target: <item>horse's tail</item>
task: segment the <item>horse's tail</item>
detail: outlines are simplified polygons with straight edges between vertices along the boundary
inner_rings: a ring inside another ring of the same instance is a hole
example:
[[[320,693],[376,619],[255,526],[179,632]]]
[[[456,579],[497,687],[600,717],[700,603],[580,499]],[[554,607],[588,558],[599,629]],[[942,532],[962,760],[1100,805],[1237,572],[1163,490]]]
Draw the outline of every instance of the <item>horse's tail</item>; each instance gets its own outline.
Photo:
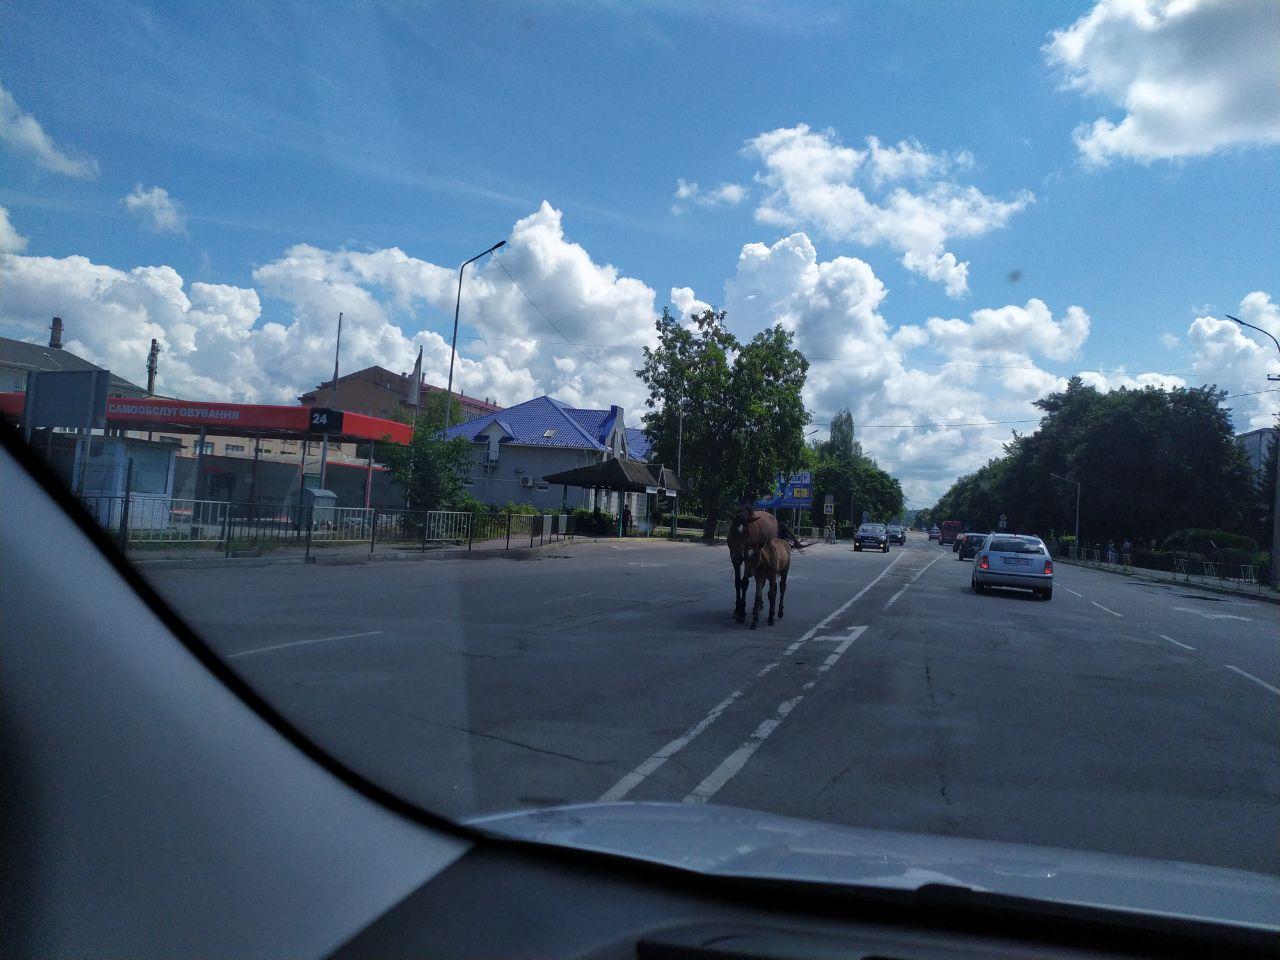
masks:
[[[806,545],[798,539],[798,538],[785,523],[779,521],[779,537],[793,549],[798,551],[802,551]]]

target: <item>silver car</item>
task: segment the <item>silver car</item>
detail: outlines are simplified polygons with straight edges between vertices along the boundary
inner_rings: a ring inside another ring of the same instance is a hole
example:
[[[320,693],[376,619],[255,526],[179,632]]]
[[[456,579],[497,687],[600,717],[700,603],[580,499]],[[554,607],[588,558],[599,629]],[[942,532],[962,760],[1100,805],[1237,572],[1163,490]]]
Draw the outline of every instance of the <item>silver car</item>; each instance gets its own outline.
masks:
[[[1046,600],[1052,599],[1053,581],[1053,562],[1043,542],[1037,536],[1010,534],[990,534],[975,555],[971,580],[971,587],[975,593],[982,593],[989,587],[1011,587],[1027,589]]]

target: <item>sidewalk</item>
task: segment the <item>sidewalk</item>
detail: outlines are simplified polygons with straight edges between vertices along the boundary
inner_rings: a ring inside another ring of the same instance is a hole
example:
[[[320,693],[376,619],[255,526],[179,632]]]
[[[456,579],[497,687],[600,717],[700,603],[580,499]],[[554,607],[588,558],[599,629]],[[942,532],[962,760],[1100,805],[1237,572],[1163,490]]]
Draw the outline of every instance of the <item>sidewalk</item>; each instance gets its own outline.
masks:
[[[1266,603],[1280,604],[1280,592],[1263,585],[1246,586],[1239,581],[1212,578],[1199,575],[1179,575],[1167,572],[1138,567],[1087,563],[1056,556],[1054,562],[1116,575],[1127,576],[1154,583],[1187,586],[1239,597],[1259,600]]]

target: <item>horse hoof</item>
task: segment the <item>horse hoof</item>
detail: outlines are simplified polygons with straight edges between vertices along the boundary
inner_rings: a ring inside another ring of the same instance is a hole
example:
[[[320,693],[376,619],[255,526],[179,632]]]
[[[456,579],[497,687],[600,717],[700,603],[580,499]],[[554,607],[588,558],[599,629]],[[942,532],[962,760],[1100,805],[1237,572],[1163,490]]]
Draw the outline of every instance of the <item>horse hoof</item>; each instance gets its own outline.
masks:
[[[775,621],[771,617],[767,622],[769,626],[773,626]]]
[[[753,622],[750,626],[750,629],[753,630],[757,629],[757,624]]]

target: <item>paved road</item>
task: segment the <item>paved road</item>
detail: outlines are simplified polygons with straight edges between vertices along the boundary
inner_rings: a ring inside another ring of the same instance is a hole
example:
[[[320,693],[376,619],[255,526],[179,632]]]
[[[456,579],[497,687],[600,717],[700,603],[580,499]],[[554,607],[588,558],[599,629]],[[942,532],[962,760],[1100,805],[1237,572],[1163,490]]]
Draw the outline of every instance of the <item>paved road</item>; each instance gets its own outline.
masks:
[[[580,543],[556,548],[541,559],[161,571],[152,578],[222,655],[320,742],[360,770],[433,809],[460,817],[521,806],[614,799],[713,802],[866,826],[1065,846],[1280,872],[1280,607],[1061,565],[1052,602],[1013,592],[977,596],[968,591],[969,566],[947,549],[918,540],[885,555],[817,544],[794,561],[785,620],[753,632],[730,619],[732,592],[725,548],[660,542]]]

